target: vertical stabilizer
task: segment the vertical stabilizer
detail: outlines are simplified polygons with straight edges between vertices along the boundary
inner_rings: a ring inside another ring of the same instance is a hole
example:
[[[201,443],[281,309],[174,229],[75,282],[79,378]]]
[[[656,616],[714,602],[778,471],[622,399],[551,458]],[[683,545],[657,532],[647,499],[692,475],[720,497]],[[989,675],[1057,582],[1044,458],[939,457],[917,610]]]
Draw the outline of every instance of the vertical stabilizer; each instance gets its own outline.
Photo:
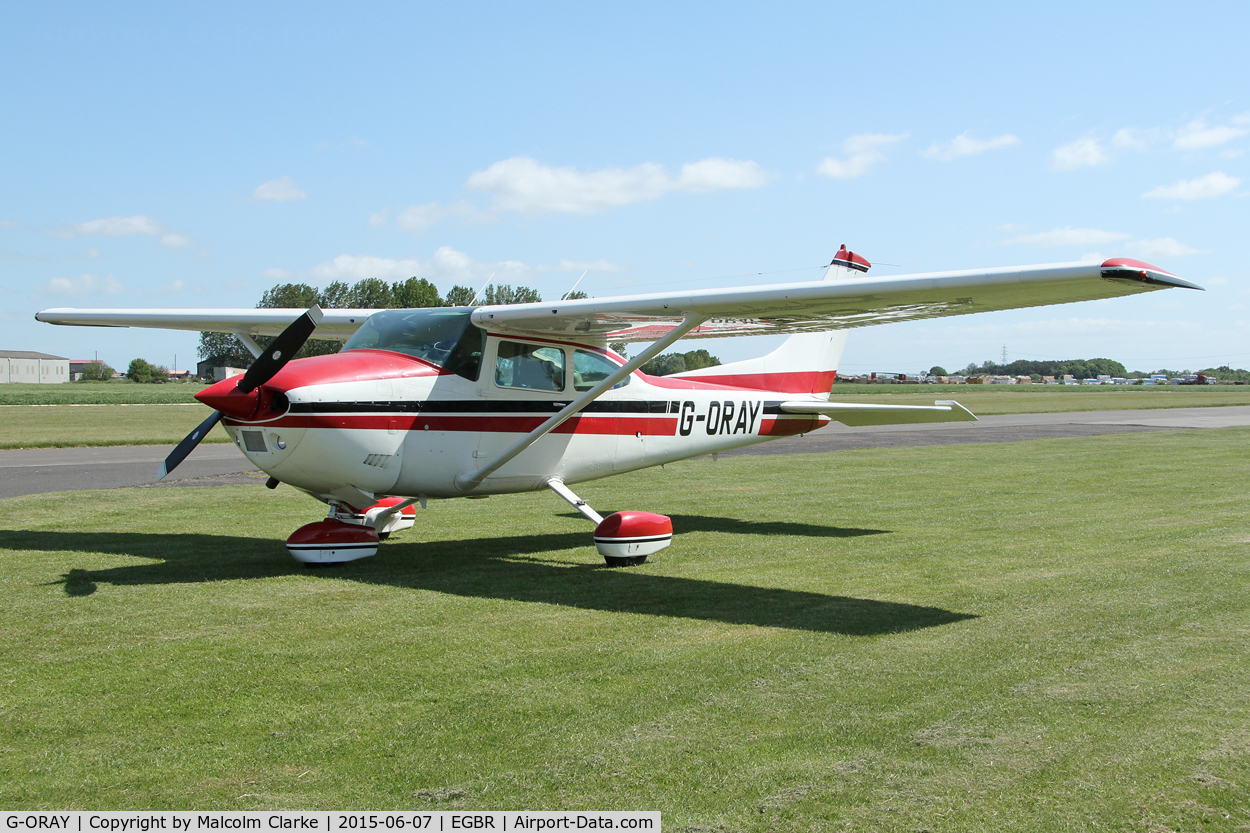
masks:
[[[796,394],[817,394],[827,398],[832,388],[846,339],[846,330],[825,331],[791,335],[773,352],[763,357],[697,370],[673,374],[673,378],[683,378],[754,389],[778,391]],[[843,244],[826,270],[823,281],[843,280],[859,276],[870,268],[871,264],[861,256],[849,251]]]

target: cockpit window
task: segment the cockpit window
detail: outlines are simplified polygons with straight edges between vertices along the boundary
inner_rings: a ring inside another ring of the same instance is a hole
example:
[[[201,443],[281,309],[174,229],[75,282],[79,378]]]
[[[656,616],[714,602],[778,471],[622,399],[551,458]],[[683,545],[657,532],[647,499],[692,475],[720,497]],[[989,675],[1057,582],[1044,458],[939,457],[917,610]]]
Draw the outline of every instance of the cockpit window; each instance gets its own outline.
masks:
[[[404,353],[424,360],[472,381],[477,381],[480,374],[481,360],[486,338],[485,332],[470,322],[471,308],[388,310],[374,313],[344,345],[343,352],[356,349],[378,349]]]

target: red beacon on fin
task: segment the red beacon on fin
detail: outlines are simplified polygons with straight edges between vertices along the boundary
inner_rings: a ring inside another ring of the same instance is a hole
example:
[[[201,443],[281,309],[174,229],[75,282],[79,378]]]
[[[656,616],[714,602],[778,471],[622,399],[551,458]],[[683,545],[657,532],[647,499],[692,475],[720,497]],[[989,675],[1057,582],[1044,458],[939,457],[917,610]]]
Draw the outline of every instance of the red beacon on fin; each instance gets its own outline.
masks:
[[[871,268],[871,264],[863,257],[848,250],[843,243],[838,252],[834,257],[830,265],[853,269],[860,272],[866,272]]]

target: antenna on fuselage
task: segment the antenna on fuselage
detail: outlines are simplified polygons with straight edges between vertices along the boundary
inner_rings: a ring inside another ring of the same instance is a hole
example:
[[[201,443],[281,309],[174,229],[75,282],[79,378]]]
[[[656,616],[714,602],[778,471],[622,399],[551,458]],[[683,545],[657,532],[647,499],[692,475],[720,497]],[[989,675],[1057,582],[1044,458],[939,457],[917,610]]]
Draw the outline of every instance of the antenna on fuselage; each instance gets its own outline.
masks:
[[[581,281],[589,271],[588,267],[577,280],[568,292],[563,295],[561,299],[562,300],[568,299],[576,290]]]
[[[490,276],[480,289],[475,294],[470,302],[469,306],[473,306],[476,302],[478,298],[489,284],[493,278],[495,273],[493,271]]]

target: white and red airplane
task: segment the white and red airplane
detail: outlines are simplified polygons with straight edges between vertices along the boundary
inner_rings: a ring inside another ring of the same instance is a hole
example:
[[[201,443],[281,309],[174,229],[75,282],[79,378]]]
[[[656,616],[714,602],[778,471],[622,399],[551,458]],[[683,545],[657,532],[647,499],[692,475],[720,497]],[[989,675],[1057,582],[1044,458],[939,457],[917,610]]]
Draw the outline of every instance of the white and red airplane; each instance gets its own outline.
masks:
[[[868,278],[869,263],[843,246],[820,281],[776,285],[495,306],[396,310],[246,309],[188,310],[44,310],[35,318],[51,324],[160,328],[233,333],[257,358],[244,375],[213,384],[196,397],[215,411],[167,456],[158,475],[165,478],[219,421],[246,458],[268,474],[271,489],[284,482],[330,505],[327,519],[301,527],[286,541],[293,558],[310,565],[340,563],[376,554],[379,540],[414,524],[414,504],[428,500],[551,489],[595,525],[594,542],[610,566],[634,565],[672,543],[671,519],[650,512],[622,511],[603,518],[569,488],[575,483],[811,431],[835,420],[850,426],[976,420],[957,402],[939,401],[930,407],[831,402],[830,395],[848,327],[1105,298],[1175,287],[1201,288],[1149,264],[1129,259]],[[661,377],[645,375],[638,368],[681,338],[792,333],[778,349],[760,358]],[[289,360],[309,337],[347,341],[337,354]],[[619,341],[652,343],[628,361],[605,346]],[[278,336],[265,351],[252,338],[256,335]]]

